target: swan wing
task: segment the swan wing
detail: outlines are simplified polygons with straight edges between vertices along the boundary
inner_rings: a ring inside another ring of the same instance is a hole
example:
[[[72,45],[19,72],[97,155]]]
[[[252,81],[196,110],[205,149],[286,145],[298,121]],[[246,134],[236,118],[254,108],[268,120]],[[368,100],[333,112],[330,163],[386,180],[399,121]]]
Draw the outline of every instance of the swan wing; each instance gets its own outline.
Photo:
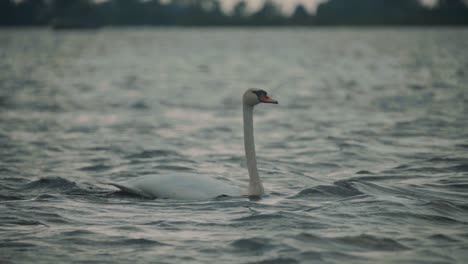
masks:
[[[124,183],[110,183],[114,186],[125,192],[141,195],[147,197],[167,198],[171,199],[194,200],[208,199],[223,195],[234,196],[241,196],[242,193],[239,187],[230,185],[222,181],[200,175],[145,175]]]

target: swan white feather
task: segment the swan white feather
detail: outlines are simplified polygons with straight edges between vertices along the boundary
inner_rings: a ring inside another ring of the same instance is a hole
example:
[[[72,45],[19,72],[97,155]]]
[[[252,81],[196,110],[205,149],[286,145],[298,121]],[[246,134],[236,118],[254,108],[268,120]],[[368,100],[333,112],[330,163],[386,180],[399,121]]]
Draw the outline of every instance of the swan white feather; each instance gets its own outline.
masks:
[[[198,200],[214,198],[222,195],[233,196],[240,196],[245,195],[239,187],[231,185],[219,180],[204,175],[177,174],[173,175],[148,175],[139,177],[122,184],[112,183],[110,184],[126,192],[138,194],[147,197],[170,198],[184,200]]]
[[[254,106],[260,103],[272,103],[277,104],[277,102],[269,97],[265,91],[257,89],[248,89],[243,96],[244,145],[249,177],[249,185],[248,190],[244,191],[240,188],[216,179],[202,175],[191,175],[187,174],[171,175],[152,175],[142,176],[131,180],[125,183],[109,183],[123,191],[149,197],[166,198],[184,200],[199,200],[208,199],[224,195],[231,196],[240,196],[244,195],[255,196],[259,196],[263,194],[264,190],[257,169],[253,129],[253,110]]]

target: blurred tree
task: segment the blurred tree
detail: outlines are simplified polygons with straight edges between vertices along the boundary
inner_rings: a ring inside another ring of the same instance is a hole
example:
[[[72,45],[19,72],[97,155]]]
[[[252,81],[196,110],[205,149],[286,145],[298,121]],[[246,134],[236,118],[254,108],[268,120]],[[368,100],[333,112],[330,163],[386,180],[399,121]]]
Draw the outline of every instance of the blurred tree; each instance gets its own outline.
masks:
[[[243,0],[236,3],[233,9],[232,14],[230,18],[229,24],[231,25],[235,25],[240,26],[249,24],[249,20],[250,18],[247,7],[247,3]]]
[[[377,25],[392,24],[390,25],[409,23],[420,13],[426,11],[420,4],[418,0],[395,0],[391,1],[385,0],[332,0],[319,6],[317,10],[317,23],[330,25],[337,24],[364,25]]]
[[[284,18],[281,13],[280,10],[276,4],[271,0],[266,0],[262,8],[253,14],[251,18],[252,23],[256,24],[257,25],[280,25],[284,23]]]
[[[96,7],[93,1],[89,0],[52,0],[51,3],[51,8],[53,15],[50,23],[53,27],[58,29],[65,28],[93,28],[99,26],[98,13]]]
[[[15,16],[16,10],[16,6],[13,2],[12,0],[2,0],[4,1],[0,1],[0,25],[5,25],[10,26],[15,25],[18,23],[16,17]]]
[[[233,9],[233,16],[234,18],[239,19],[245,18],[248,14],[247,9],[247,5],[245,1],[240,1],[238,2],[237,2]]]
[[[436,8],[432,9],[432,13],[430,17],[434,24],[451,25],[459,25],[468,24],[468,7],[462,1],[450,0],[440,0]]]
[[[419,25],[468,24],[467,5],[461,0],[441,0],[436,8],[430,9],[421,5],[420,1],[416,0],[395,0],[391,1],[383,0],[332,0],[320,5],[317,10],[317,20],[319,24],[326,25],[346,24],[347,25]]]
[[[112,4],[113,14],[112,24],[117,25],[139,25],[144,24],[145,18],[141,15],[145,13],[142,2],[137,0],[112,0]]]
[[[48,7],[47,3],[43,0],[24,0],[17,3],[15,16],[17,17],[17,23],[20,25],[25,25],[29,26],[34,25],[45,25],[48,21]]]
[[[171,22],[171,18],[164,5],[160,3],[161,2],[157,0],[153,0],[151,1],[147,1],[142,3],[144,12],[144,14],[142,14],[144,18],[144,23],[148,25],[169,25]]]
[[[297,5],[291,17],[290,22],[291,24],[296,25],[309,25],[315,23],[314,18],[313,16],[309,15],[309,14],[306,9],[302,4],[298,4],[300,5]]]

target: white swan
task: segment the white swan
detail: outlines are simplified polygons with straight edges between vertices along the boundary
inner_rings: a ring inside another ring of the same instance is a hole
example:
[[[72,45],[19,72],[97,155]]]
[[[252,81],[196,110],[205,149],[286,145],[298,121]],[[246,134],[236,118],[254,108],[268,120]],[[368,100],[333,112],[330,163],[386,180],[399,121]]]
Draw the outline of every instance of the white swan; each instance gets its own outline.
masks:
[[[253,196],[260,196],[265,192],[257,170],[256,158],[253,129],[253,110],[254,106],[260,103],[270,103],[277,104],[278,102],[269,97],[264,90],[254,89],[248,89],[243,95],[243,114],[245,155],[246,157],[249,176],[249,186],[247,192],[238,187],[230,185],[218,180],[202,175],[154,175],[142,176],[125,183],[108,183],[123,191],[149,197],[167,198],[185,200],[193,200],[208,199],[224,195],[231,196],[240,196],[244,195]]]

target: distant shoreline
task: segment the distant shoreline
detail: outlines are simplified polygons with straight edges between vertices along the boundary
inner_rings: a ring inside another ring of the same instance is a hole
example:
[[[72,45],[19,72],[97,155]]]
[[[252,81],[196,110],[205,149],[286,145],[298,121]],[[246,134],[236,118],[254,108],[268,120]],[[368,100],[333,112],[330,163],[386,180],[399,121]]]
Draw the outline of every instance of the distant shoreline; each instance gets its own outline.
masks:
[[[259,9],[252,13],[248,11],[246,1],[239,1],[230,13],[223,12],[219,0],[212,0],[200,1],[196,0],[172,1],[151,0],[143,1],[136,0],[130,1],[115,0],[99,1],[68,1],[4,0],[0,13],[0,27],[11,26],[17,27],[32,26],[52,27],[58,30],[76,30],[85,29],[92,30],[104,27],[239,27],[247,28],[252,27],[277,27],[418,27],[463,27],[468,26],[468,6],[466,0],[449,0],[440,1],[432,8],[422,4],[421,0],[404,0],[400,1],[378,0],[328,0],[318,5],[315,13],[310,13],[303,5],[298,4],[291,15],[286,15],[281,12],[280,6],[273,1],[265,1]]]
[[[309,29],[332,28],[354,28],[352,29],[360,28],[364,29],[369,28],[468,28],[468,25],[462,25],[458,24],[450,25],[445,24],[429,25],[426,24],[422,25],[392,25],[386,24],[364,25],[358,25],[348,24],[338,25],[333,25],[250,25],[246,26],[232,25],[110,25],[95,27],[65,27],[55,28],[51,26],[32,25],[24,26],[8,26],[0,25],[0,30],[9,29],[15,30],[16,29],[49,29],[52,31],[98,31],[104,29],[123,29],[156,28],[154,29],[163,28],[185,29],[194,28],[204,28],[208,29],[212,28],[214,29],[218,28],[247,29],[284,29],[288,28]]]

